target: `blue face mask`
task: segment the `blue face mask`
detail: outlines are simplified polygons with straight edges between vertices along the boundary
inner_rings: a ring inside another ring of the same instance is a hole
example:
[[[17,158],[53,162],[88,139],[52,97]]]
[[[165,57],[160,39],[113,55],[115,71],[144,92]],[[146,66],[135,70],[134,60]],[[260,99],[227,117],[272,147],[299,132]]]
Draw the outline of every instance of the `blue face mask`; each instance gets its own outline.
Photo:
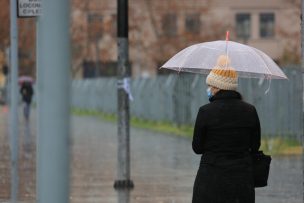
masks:
[[[205,91],[207,91],[207,95],[209,99],[213,96],[212,94],[211,87],[210,87]]]

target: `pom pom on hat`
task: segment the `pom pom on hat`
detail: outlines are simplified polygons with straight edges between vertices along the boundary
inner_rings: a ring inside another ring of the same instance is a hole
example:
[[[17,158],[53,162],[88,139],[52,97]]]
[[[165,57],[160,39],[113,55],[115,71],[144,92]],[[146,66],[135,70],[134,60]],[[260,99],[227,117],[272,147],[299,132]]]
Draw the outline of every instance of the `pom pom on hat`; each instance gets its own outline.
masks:
[[[237,89],[238,81],[238,77],[237,73],[234,68],[230,67],[230,60],[228,56],[226,55],[220,55],[217,60],[217,64],[216,65],[211,71],[207,77],[206,82],[209,85],[224,90],[235,90]]]
[[[217,60],[217,67],[221,67],[224,68],[230,65],[230,60],[228,56],[226,55],[220,55]]]

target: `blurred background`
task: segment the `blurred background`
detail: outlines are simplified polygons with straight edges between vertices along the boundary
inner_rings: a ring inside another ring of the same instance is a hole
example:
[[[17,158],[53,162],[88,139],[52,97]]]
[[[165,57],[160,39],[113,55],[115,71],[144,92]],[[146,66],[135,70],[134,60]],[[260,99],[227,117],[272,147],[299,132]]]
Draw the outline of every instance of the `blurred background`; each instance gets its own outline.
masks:
[[[158,69],[161,65],[179,50],[194,43],[224,39],[226,30],[230,30],[231,40],[247,44],[262,50],[269,55],[282,66],[300,63],[300,0],[293,0],[277,1],[273,0],[261,1],[248,1],[234,0],[229,2],[222,0],[191,0],[187,1],[179,0],[157,0],[153,1],[145,0],[135,0],[129,2],[129,28],[130,60],[132,72],[132,77],[152,77],[164,73]],[[73,58],[72,72],[74,78],[91,78],[115,76],[117,57],[116,35],[117,31],[117,9],[116,1],[106,0],[71,0],[71,22],[72,54]],[[19,46],[20,74],[31,74],[35,77],[35,56],[36,42],[35,19],[29,18],[27,19],[19,19]],[[1,13],[2,24],[0,33],[1,37],[0,52],[1,65],[6,64],[5,58],[6,50],[9,46],[9,11],[5,9]],[[1,0],[2,8],[9,7],[9,0]]]
[[[129,63],[131,70],[131,91],[134,101],[130,101],[131,123],[131,177],[136,187],[130,191],[114,191],[113,185],[116,176],[117,128],[117,2],[112,0],[71,0],[71,51],[72,55],[71,68],[72,81],[71,122],[71,165],[70,202],[105,202],[162,202],[166,203],[191,202],[192,188],[200,157],[193,153],[191,147],[192,131],[198,108],[208,102],[204,75],[178,73],[158,68],[166,61],[181,49],[196,43],[224,39],[226,30],[230,31],[230,40],[255,47],[267,53],[282,69],[288,77],[289,81],[281,81],[257,79],[240,79],[239,91],[243,94],[245,100],[256,106],[261,120],[263,138],[262,149],[267,153],[273,155],[273,159],[268,187],[256,190],[256,203],[302,203],[303,179],[301,164],[303,125],[303,86],[301,64],[301,39],[300,26],[301,2],[297,0],[211,0],[129,0]],[[9,9],[2,9],[0,32],[0,93],[0,101],[2,105],[0,128],[0,202],[7,202],[10,198],[10,154],[8,142],[8,99],[9,51],[10,47],[9,32]],[[35,202],[36,186],[35,178],[36,128],[37,119],[35,107],[36,99],[34,93],[34,102],[29,124],[20,115],[19,194],[20,202]],[[36,78],[36,19],[32,18],[18,19],[19,33],[19,74]],[[9,0],[0,0],[1,8],[9,8]],[[269,94],[264,93],[270,87]],[[26,148],[24,143],[31,143]]]

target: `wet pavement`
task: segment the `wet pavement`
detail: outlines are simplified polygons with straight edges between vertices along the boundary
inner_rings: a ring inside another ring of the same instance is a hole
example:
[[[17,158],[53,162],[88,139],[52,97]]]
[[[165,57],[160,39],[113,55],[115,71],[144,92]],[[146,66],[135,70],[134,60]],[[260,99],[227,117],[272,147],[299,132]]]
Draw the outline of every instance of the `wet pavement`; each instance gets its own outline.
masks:
[[[200,158],[192,152],[191,143],[189,139],[131,128],[131,177],[136,187],[130,192],[124,191],[116,192],[113,188],[116,175],[117,135],[117,128],[115,124],[104,122],[96,118],[88,117],[80,117],[72,116],[71,155],[71,188],[70,197],[72,203],[191,203],[192,188]],[[297,156],[274,157],[271,167],[269,186],[256,190],[256,203],[302,203],[302,180],[301,157]],[[20,175],[20,202],[29,203],[35,202],[35,149],[33,142],[31,148],[25,148],[23,144],[20,145],[19,171]],[[7,115],[1,111],[0,116],[1,121],[0,126],[0,202],[6,202],[9,198],[10,183],[9,162],[9,154],[7,132]],[[26,129],[21,127],[20,142],[24,141]],[[35,129],[35,119],[33,115],[31,126],[31,130]],[[21,118],[20,126],[24,125]],[[32,141],[36,139],[32,136]]]

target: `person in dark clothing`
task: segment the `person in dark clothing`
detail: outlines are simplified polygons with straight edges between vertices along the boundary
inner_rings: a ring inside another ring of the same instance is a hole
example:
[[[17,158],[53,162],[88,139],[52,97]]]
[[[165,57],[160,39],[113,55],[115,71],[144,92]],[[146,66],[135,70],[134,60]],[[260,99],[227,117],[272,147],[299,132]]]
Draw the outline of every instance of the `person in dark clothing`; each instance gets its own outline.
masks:
[[[227,66],[229,61],[228,57],[221,56],[218,60],[216,67],[212,69],[206,80],[208,87],[207,93],[209,98],[210,103],[199,108],[194,129],[192,145],[193,151],[197,154],[202,154],[200,164],[194,184],[192,203],[255,203],[255,194],[253,180],[251,153],[259,150],[261,135],[260,124],[257,112],[254,106],[243,101],[241,95],[236,91],[237,87],[237,72],[232,68]]]
[[[34,93],[33,86],[32,88],[32,83],[28,82],[23,82],[21,85],[20,92],[22,96],[22,101],[23,101],[25,106],[24,107],[24,116],[26,119],[27,120],[29,119],[30,111],[30,107],[32,99],[32,97]]]

